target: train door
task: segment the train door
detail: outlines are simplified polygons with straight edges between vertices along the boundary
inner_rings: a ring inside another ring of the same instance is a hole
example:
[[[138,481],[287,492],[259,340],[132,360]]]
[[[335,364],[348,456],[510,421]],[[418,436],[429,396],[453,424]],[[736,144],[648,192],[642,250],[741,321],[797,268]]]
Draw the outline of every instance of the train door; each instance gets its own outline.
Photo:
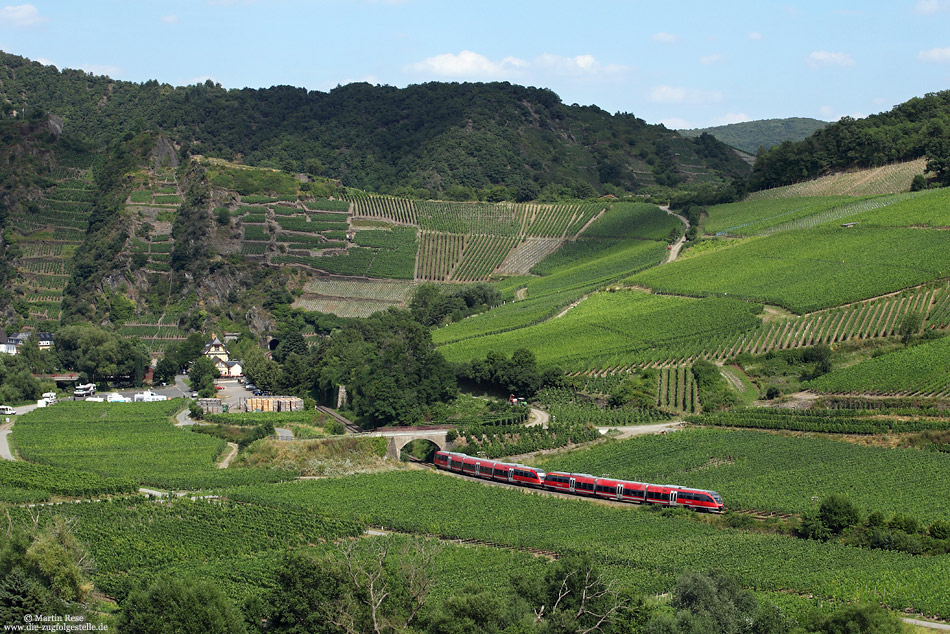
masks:
[[[569,491],[572,493],[576,492],[575,491],[575,486],[576,482],[575,478],[570,478],[569,481]]]
[[[675,491],[671,491],[670,496],[670,505],[676,505],[677,501],[677,492]]]
[[[621,500],[623,495],[623,485],[619,483],[616,487],[616,499]]]
[[[508,482],[513,483],[514,481],[514,470],[515,469],[511,468],[508,471]]]
[[[480,477],[480,463],[476,463],[475,471],[474,475],[477,477]]]

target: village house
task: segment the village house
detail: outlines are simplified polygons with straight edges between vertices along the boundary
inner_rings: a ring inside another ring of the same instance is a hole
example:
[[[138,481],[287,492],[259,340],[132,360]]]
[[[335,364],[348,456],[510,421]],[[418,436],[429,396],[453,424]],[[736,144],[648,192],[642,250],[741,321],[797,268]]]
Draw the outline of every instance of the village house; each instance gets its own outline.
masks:
[[[241,377],[243,373],[243,368],[240,362],[236,360],[230,360],[230,356],[225,346],[213,332],[212,339],[202,350],[202,355],[209,359],[222,377],[229,378]]]

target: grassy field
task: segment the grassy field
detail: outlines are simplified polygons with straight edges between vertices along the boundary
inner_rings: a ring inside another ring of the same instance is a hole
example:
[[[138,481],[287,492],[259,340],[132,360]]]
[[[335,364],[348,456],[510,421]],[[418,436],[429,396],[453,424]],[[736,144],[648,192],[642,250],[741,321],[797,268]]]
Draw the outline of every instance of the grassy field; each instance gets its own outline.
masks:
[[[950,232],[857,226],[849,228],[822,227],[804,231],[788,232],[741,242],[733,247],[714,251],[640,273],[631,277],[629,282],[663,292],[692,295],[725,295],[780,305],[796,312],[803,313],[881,295],[950,275]]]

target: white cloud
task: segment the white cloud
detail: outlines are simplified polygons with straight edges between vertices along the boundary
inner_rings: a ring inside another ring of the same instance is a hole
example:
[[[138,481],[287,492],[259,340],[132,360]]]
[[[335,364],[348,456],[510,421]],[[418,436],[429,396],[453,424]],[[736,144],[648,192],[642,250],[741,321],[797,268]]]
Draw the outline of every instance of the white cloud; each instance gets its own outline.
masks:
[[[48,18],[40,15],[38,10],[33,4],[13,5],[4,6],[0,11],[0,24],[18,27],[26,27],[33,26],[47,22]]]
[[[702,65],[712,65],[723,62],[725,61],[725,57],[718,53],[707,55],[700,57],[699,62]]]
[[[680,41],[680,39],[677,35],[665,32],[658,32],[652,35],[652,40],[657,42],[666,43],[676,43]]]
[[[745,113],[742,112],[738,113],[728,113],[714,120],[713,125],[726,125],[745,122],[753,120]]]
[[[505,57],[500,60],[493,60],[476,52],[464,50],[457,54],[449,53],[434,56],[404,67],[407,72],[422,73],[462,79],[498,79],[522,76],[532,71],[550,74],[574,76],[595,76],[623,72],[627,67],[611,64],[601,64],[594,56],[587,54],[569,57],[548,53],[541,54],[530,61],[511,56]]]
[[[80,65],[81,70],[94,75],[105,75],[114,78],[124,72],[122,68],[116,65],[102,64],[87,64]]]
[[[873,99],[873,103],[876,105],[883,105],[887,103],[888,99],[881,97],[877,97]]]
[[[914,11],[919,14],[926,15],[931,15],[945,9],[948,3],[946,1],[936,0],[918,0],[914,7]]]
[[[46,66],[56,66],[56,65],[53,61],[43,57],[39,57],[34,60]]]
[[[545,53],[535,58],[531,63],[525,66],[535,69],[563,75],[580,75],[591,76],[622,72],[628,68],[624,66],[613,64],[602,64],[590,54],[567,57]]]
[[[691,129],[695,127],[687,121],[683,119],[679,118],[668,118],[658,121],[669,129],[679,130],[680,129]]]
[[[814,51],[805,59],[809,66],[813,68],[818,68],[834,66],[845,67],[855,66],[857,62],[849,55],[842,52],[818,51]]]
[[[723,97],[721,91],[706,91],[682,87],[663,85],[652,87],[649,95],[650,101],[654,103],[681,104],[704,104],[720,102]]]
[[[499,62],[493,61],[483,55],[470,51],[464,50],[457,54],[447,53],[434,56],[417,63],[407,66],[408,70],[417,72],[430,73],[442,76],[463,78],[470,77],[486,78],[508,76],[511,72],[527,65],[526,61],[512,57],[507,57]]]
[[[168,24],[178,24],[180,21],[177,15],[172,14],[161,17],[161,22]]]
[[[920,51],[917,56],[917,59],[922,62],[931,63],[943,63],[950,62],[950,47],[944,48],[935,48],[925,51]]]
[[[756,41],[761,40],[762,40],[764,36],[761,33],[757,32],[750,32],[748,35],[748,39]]]

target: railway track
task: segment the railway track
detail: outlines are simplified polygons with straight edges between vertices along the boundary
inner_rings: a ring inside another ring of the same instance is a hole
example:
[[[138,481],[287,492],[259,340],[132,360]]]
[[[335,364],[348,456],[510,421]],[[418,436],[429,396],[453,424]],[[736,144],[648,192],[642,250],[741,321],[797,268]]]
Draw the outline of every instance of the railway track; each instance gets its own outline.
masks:
[[[355,423],[346,418],[330,408],[318,405],[316,409],[321,412],[342,423],[349,434],[350,433],[360,433],[364,431]]]

